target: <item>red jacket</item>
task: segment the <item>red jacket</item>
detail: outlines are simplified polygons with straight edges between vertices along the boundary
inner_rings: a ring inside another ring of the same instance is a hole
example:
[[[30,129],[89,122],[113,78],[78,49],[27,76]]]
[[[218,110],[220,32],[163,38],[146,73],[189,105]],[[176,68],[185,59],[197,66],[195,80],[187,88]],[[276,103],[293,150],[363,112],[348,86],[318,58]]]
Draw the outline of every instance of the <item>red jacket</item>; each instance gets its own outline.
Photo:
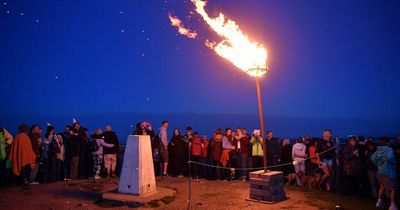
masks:
[[[201,154],[201,139],[198,137],[194,137],[192,141],[192,145],[191,146],[192,150],[191,152],[192,156],[200,156]]]
[[[201,157],[203,158],[207,158],[208,156],[208,147],[209,143],[208,140],[204,140],[206,141],[202,141],[201,146]]]

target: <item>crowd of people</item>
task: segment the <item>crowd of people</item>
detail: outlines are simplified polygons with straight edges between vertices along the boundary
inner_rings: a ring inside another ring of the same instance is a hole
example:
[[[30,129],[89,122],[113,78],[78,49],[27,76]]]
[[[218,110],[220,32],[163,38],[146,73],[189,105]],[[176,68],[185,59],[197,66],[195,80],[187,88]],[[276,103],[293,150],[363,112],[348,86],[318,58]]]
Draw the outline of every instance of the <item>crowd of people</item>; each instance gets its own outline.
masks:
[[[54,127],[50,124],[47,125],[45,134],[43,137],[43,129],[38,125],[33,125],[30,127],[26,124],[21,124],[18,128],[18,133],[14,138],[5,128],[0,128],[0,183],[2,186],[9,185],[36,185],[34,184],[90,178],[100,179],[106,176],[114,178],[116,173],[117,159],[117,155],[120,151],[118,138],[116,134],[110,126],[106,126],[104,131],[98,127],[90,136],[87,129],[81,126],[75,119],[72,126],[67,125],[62,132],[57,133]]]
[[[187,127],[183,135],[176,127],[169,136],[169,121],[163,121],[160,129],[155,132],[150,122],[139,122],[133,135],[150,135],[153,159],[156,176],[189,177],[200,179],[235,181],[249,181],[249,172],[262,169],[264,165],[263,158],[265,148],[268,170],[278,170],[284,173],[286,183],[303,187],[315,188],[320,190],[340,192],[344,194],[374,197],[378,199],[376,206],[383,207],[383,199],[386,195],[391,201],[390,210],[397,209],[395,202],[400,182],[400,136],[395,139],[384,137],[377,139],[351,135],[343,146],[332,138],[332,132],[327,129],[323,131],[322,138],[315,138],[307,136],[297,138],[293,144],[289,139],[283,139],[275,138],[272,131],[268,131],[265,140],[261,136],[261,131],[256,129],[249,134],[244,128],[239,127],[235,129],[227,128],[223,130],[219,128],[214,131],[211,136],[194,131],[191,127]],[[57,133],[52,125],[48,125],[43,139],[42,130],[38,125],[29,126],[24,124],[18,127],[19,132],[14,138],[6,129],[0,128],[0,163],[1,185],[12,183],[33,184],[87,178],[100,179],[106,177],[115,177],[117,164],[122,165],[119,157],[121,152],[118,137],[110,126],[106,126],[104,131],[98,127],[90,137],[87,129],[80,126],[79,122],[74,121],[72,126],[66,126],[63,132]]]

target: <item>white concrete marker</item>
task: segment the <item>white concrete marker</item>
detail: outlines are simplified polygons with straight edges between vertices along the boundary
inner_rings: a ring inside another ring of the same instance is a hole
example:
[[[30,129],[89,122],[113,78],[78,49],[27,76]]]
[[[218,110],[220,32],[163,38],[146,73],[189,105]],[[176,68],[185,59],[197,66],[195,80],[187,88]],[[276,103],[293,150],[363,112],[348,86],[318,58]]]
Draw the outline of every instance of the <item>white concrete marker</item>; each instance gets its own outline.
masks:
[[[151,147],[151,143],[150,136],[146,135],[129,135],[127,139],[124,156],[118,191],[118,192],[122,193],[126,193],[136,195],[141,195],[152,192],[156,191],[156,184],[155,180],[153,163]]]

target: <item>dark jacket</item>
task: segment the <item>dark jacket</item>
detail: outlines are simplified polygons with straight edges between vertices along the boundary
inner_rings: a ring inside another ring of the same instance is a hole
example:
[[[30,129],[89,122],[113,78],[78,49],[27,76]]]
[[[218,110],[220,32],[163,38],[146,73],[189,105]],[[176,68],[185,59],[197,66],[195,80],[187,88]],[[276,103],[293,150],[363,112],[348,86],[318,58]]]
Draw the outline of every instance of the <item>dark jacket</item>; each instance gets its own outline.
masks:
[[[281,157],[282,151],[282,146],[278,139],[274,138],[267,140],[267,155],[269,159],[272,159],[274,157]]]
[[[369,151],[371,150],[366,150],[366,157],[365,159],[366,163],[365,161],[366,165],[366,169],[370,171],[377,171],[378,169],[378,167],[371,161],[371,157],[375,152],[377,150]]]
[[[250,138],[247,136],[243,136],[243,137],[238,140],[239,139],[234,138],[233,141],[233,145],[235,146],[235,150],[236,152],[240,152],[242,154],[247,154],[249,150]],[[238,141],[240,141],[240,151],[238,151]]]
[[[111,131],[107,131],[105,132],[104,133],[104,139],[105,143],[112,144],[114,144],[114,146],[109,148],[107,147],[103,147],[103,153],[106,154],[117,154],[119,151],[119,140],[115,132]]]
[[[220,161],[222,153],[222,140],[223,136],[221,134],[217,134],[211,139],[209,147],[210,149],[210,153],[213,161]]]
[[[171,152],[171,155],[173,155],[175,159],[184,159],[186,154],[186,151],[188,147],[188,144],[184,141],[182,136],[178,135],[180,136],[173,136],[169,144],[169,148]]]
[[[360,154],[358,149],[356,148],[354,148],[349,145],[347,145],[344,150],[343,157],[343,173],[344,175],[353,176],[358,176],[360,172],[361,158],[361,154]]]
[[[29,133],[29,137],[31,141],[33,152],[35,153],[36,157],[39,157],[40,155],[40,149],[39,138],[40,138],[39,134],[35,133]]]
[[[69,156],[71,157],[78,156],[80,155],[81,141],[79,137],[80,136],[72,135],[70,137],[69,152]]]

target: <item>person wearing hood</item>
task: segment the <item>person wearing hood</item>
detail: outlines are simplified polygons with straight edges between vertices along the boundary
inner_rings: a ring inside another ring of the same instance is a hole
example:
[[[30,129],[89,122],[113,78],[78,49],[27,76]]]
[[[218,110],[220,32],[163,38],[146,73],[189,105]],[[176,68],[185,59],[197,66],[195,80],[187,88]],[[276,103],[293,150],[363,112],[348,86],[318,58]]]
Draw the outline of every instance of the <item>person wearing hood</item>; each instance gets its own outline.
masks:
[[[19,133],[15,138],[15,139],[11,145],[9,156],[9,160],[11,161],[12,165],[11,171],[15,176],[20,176],[22,171],[23,177],[23,183],[27,185],[30,177],[30,170],[35,168],[36,160],[36,156],[32,148],[31,142],[29,137],[27,134],[29,126],[25,124],[23,124],[18,127]]]
[[[295,170],[296,176],[296,182],[298,186],[303,186],[302,179],[305,174],[305,158],[307,158],[306,150],[307,150],[302,137],[300,137],[296,140],[296,144],[293,145],[292,152],[292,156],[294,163]]]
[[[92,148],[95,151],[92,151],[93,163],[93,176],[95,180],[101,179],[100,173],[101,167],[103,163],[103,147],[107,147],[109,148],[114,147],[114,144],[109,144],[104,141],[104,137],[103,132],[99,127],[92,136],[91,135],[92,139],[91,145],[93,142],[94,146],[94,148]],[[94,149],[95,148],[98,148],[96,149],[98,150]]]
[[[393,149],[389,145],[391,140],[387,137],[381,137],[379,140],[379,145],[381,145],[377,147],[377,150],[371,157],[372,162],[378,167],[378,180],[381,186],[379,192],[378,196],[378,200],[375,206],[379,208],[384,208],[383,196],[385,195],[385,191],[390,191],[390,196],[391,204],[389,210],[397,210],[396,201],[397,182],[396,177],[396,161]]]

